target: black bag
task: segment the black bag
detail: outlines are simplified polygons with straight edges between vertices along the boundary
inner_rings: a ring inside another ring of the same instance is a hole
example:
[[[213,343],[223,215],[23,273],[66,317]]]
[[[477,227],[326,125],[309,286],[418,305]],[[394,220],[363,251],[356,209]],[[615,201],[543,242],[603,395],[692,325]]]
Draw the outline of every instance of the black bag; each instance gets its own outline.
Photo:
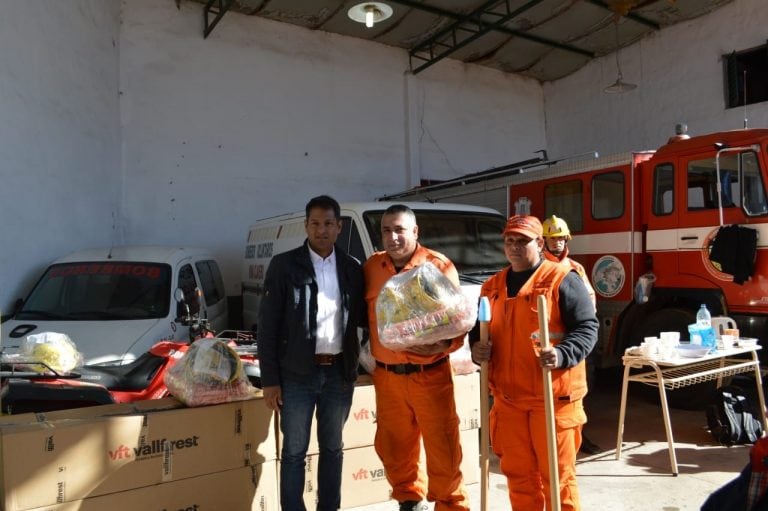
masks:
[[[737,386],[724,386],[716,389],[714,402],[706,407],[706,415],[709,429],[715,440],[724,445],[742,444],[753,443],[761,437],[763,430],[759,411],[757,412],[751,401],[741,388]]]

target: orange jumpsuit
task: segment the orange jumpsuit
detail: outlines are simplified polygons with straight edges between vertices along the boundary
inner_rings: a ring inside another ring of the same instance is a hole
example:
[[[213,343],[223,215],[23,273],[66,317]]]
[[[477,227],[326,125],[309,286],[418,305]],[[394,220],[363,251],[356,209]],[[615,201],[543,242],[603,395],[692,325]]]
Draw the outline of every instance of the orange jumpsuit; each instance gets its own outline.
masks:
[[[379,341],[376,314],[376,301],[381,288],[397,272],[387,252],[376,252],[365,262],[364,269],[372,354],[377,361],[377,366],[373,374],[377,408],[377,430],[375,440],[375,449],[383,463],[388,480],[393,489],[392,498],[400,502],[421,500],[426,496],[427,500],[435,502],[435,510],[469,510],[469,501],[459,468],[462,458],[458,422],[454,398],[452,369],[448,360],[422,371],[409,374],[398,374],[378,365],[410,364],[429,365],[445,359],[449,354],[463,345],[463,336],[454,339],[446,352],[425,356],[405,351],[396,352],[384,347]],[[427,261],[431,262],[453,282],[459,284],[457,272],[453,264],[443,255],[418,245],[411,259],[401,271],[405,272]],[[421,437],[426,452],[428,485],[423,474],[418,468]]]
[[[534,351],[531,334],[538,330],[537,297],[542,294],[547,297],[550,318],[549,327],[552,344],[556,346],[563,337],[565,329],[560,317],[558,301],[560,284],[571,270],[564,265],[544,260],[514,298],[507,297],[506,276],[509,269],[504,270],[491,277],[482,287],[481,296],[488,296],[491,306],[491,317],[489,332],[493,347],[489,367],[489,381],[494,400],[490,421],[490,432],[492,447],[500,459],[500,468],[507,478],[511,504],[514,511],[541,511],[546,503],[550,510],[549,472],[545,421],[542,372]],[[561,503],[563,511],[580,509],[575,470],[576,457],[581,441],[581,427],[586,421],[582,400],[587,391],[585,364],[583,360],[571,368],[552,370]]]
[[[586,287],[593,304],[596,306],[596,295],[587,275],[584,266],[567,256],[569,255],[568,247],[566,246],[559,257],[555,255],[547,250],[542,251],[547,260],[558,262],[565,264],[576,272],[582,279]]]

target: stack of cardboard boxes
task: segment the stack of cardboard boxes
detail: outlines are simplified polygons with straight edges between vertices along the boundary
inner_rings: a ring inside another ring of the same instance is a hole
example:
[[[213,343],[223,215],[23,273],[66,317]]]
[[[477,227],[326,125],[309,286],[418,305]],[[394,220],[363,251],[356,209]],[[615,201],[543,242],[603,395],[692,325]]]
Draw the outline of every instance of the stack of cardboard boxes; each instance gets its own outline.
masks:
[[[7,511],[86,511],[154,509],[219,509],[278,511],[275,424],[271,413],[260,399],[195,408],[183,407],[171,398],[127,405],[113,405],[62,411],[41,415],[26,414],[0,418],[0,479],[2,486],[2,510]]]
[[[0,511],[135,511],[139,509],[182,510],[210,509],[274,511],[279,510],[278,475],[279,432],[274,415],[261,398],[189,409],[171,398],[127,404],[102,406],[47,413],[0,417]],[[376,428],[376,405],[374,387],[369,382],[356,387],[350,416],[344,431],[345,455],[342,482],[342,506],[346,508],[390,500],[390,490],[382,465],[373,447]],[[462,469],[466,484],[479,479],[479,376],[475,374],[455,377],[455,390],[463,453]],[[307,477],[304,497],[309,509],[316,508],[318,449],[314,430],[307,458]]]
[[[384,468],[373,446],[376,429],[376,404],[374,386],[364,381],[355,388],[350,415],[343,433],[344,449],[344,459],[342,479],[342,508],[361,506],[389,500],[391,489],[384,473]],[[479,482],[479,425],[480,412],[479,373],[472,374],[455,376],[455,396],[463,455],[461,467],[465,484]],[[318,447],[313,423],[313,430],[306,465],[306,478],[304,500],[308,509],[316,508],[317,486]],[[422,466],[424,461],[424,452],[422,448]]]

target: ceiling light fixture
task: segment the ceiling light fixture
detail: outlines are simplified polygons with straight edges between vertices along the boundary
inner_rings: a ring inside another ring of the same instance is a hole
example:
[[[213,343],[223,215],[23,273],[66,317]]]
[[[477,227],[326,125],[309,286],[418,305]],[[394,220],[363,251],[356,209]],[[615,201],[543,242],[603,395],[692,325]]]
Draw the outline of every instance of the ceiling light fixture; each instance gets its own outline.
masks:
[[[619,57],[618,19],[615,24],[616,30],[616,44],[615,57],[618,76],[615,82],[603,89],[603,93],[615,94],[628,92],[637,88],[637,84],[628,83],[623,81],[623,77],[620,66]]]
[[[383,21],[392,16],[394,10],[388,5],[381,2],[365,2],[351,7],[348,11],[348,17],[356,22],[365,23],[367,28],[372,28],[374,24]]]
[[[606,0],[609,8],[620,15],[625,16],[639,3],[639,0]]]

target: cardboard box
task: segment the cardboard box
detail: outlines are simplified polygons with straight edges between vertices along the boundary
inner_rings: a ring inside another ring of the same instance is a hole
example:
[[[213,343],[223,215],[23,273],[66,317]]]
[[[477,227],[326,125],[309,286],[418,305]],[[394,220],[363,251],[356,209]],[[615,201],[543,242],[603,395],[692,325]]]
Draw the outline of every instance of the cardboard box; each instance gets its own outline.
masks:
[[[342,508],[362,506],[390,500],[391,494],[391,488],[385,474],[383,465],[373,446],[344,450],[344,465],[342,475]],[[479,482],[480,471],[479,466],[479,429],[459,431],[463,454],[461,468],[465,485]],[[316,508],[317,488],[317,473],[318,455],[310,455],[307,460],[304,501],[308,509]],[[422,446],[421,469],[426,471],[425,463],[426,457]]]
[[[458,375],[454,377],[454,392],[457,414],[459,418],[459,429],[462,431],[480,428],[480,372],[475,372],[467,375]]]
[[[110,407],[110,415],[99,416],[99,407],[67,411],[72,418],[65,418],[58,412],[54,416],[57,420],[39,421],[35,414],[27,414],[26,424],[20,415],[7,422],[0,421],[0,480],[2,484],[2,502],[4,511],[15,511],[73,501],[262,463],[276,458],[276,444],[273,414],[266,407],[262,399],[249,400],[195,408],[176,407],[168,409],[169,402],[157,403],[161,410],[152,410],[152,404],[141,405],[146,409],[138,414],[133,405],[126,405],[126,414],[118,414],[119,408]]]
[[[54,505],[35,508],[30,511],[89,511],[186,510],[279,511],[279,500],[277,490],[276,461],[271,461],[263,464],[220,472],[172,482]]]
[[[376,402],[374,386],[370,385],[359,385],[355,387],[350,414],[343,432],[344,449],[349,449],[373,445],[376,432]],[[479,374],[476,372],[468,375],[458,375],[454,377],[454,393],[460,430],[466,430],[479,428],[480,415]],[[310,441],[307,454],[311,455],[319,453],[316,422],[313,416],[310,437]]]

